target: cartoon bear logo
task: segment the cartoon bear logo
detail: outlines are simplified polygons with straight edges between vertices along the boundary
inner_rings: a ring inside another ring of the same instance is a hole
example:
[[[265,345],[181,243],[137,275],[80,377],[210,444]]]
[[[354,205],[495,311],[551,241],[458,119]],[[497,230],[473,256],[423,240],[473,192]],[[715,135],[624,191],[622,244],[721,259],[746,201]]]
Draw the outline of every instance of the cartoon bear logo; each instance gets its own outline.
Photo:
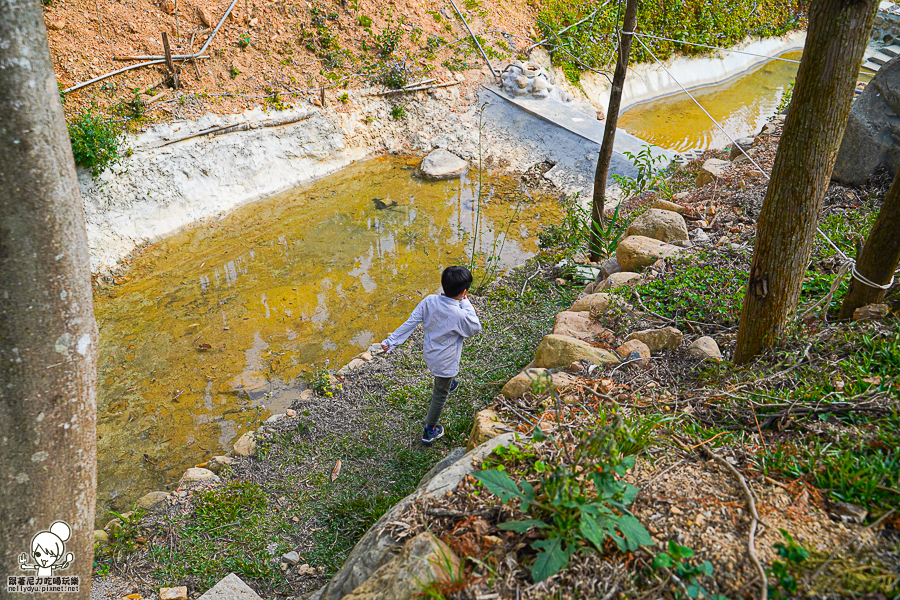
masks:
[[[28,564],[28,556],[23,552],[19,557],[20,568],[26,570],[36,570],[38,577],[51,577],[54,570],[68,569],[74,557],[73,553],[65,553],[65,543],[71,537],[71,528],[65,521],[57,521],[51,525],[48,531],[41,531],[34,536],[31,543],[31,553],[35,564]]]

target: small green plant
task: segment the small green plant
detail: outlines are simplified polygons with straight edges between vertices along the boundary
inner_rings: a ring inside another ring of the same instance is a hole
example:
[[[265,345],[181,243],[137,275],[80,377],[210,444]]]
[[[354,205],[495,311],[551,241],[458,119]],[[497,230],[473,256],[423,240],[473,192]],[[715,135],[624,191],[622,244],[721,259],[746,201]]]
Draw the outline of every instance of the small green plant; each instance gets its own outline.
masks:
[[[659,191],[666,196],[671,195],[662,170],[656,165],[665,161],[665,157],[661,155],[654,156],[652,152],[652,145],[645,144],[637,154],[626,151],[622,153],[634,164],[638,171],[637,178],[615,174],[611,176],[619,185],[623,194],[623,200],[653,190]]]
[[[244,33],[239,36],[237,44],[239,48],[246,49],[250,44],[250,37],[248,33]]]
[[[396,26],[393,26],[393,19],[389,18],[388,23],[382,31],[375,36],[375,48],[377,53],[383,58],[387,58],[399,48],[403,37],[403,31],[402,26],[405,20],[402,16]]]
[[[310,388],[320,395],[327,397],[333,397],[334,392],[342,389],[341,383],[335,383],[327,368],[322,367],[316,368],[310,373],[306,374],[305,381]]]
[[[230,78],[235,79],[241,72],[238,68],[234,67],[233,66],[230,70]]]
[[[360,15],[357,17],[357,21],[360,26],[365,28],[370,27],[374,23],[371,17],[364,15]]]
[[[391,107],[390,112],[392,119],[397,120],[402,119],[406,117],[406,106],[398,104]]]
[[[798,582],[792,571],[809,557],[808,551],[794,541],[791,535],[785,529],[779,529],[786,543],[777,543],[773,546],[783,560],[777,560],[773,562],[771,568],[766,571],[769,576],[774,576],[777,582],[777,586],[769,585],[769,597],[775,600],[782,598],[789,598],[795,595],[798,589]]]
[[[669,540],[667,550],[659,554],[654,558],[653,565],[654,570],[668,569],[684,586],[684,591],[688,598],[710,597],[725,600],[722,596],[712,596],[700,585],[699,580],[702,576],[709,577],[713,574],[713,566],[708,560],[696,565],[689,564],[686,560],[694,556],[694,552],[691,548],[680,545],[673,540]]]
[[[90,170],[92,176],[97,176],[105,169],[112,166],[120,161],[123,142],[121,125],[114,121],[95,114],[92,109],[88,109],[68,125],[68,130],[75,162],[79,165]]]
[[[251,512],[265,508],[267,501],[264,489],[256,483],[244,481],[231,481],[217,489],[203,492],[198,498],[194,515],[199,526],[203,528],[218,527],[222,525],[234,522],[244,517]]]
[[[342,104],[346,104],[350,102],[350,98],[347,92],[343,92],[338,98],[338,99]]]
[[[557,436],[544,434],[540,428],[535,429],[532,443],[551,445],[555,461],[535,460],[528,470],[536,480],[534,485],[525,476],[518,485],[504,470],[494,469],[479,471],[474,475],[488,490],[506,502],[517,500],[521,511],[533,518],[527,520],[504,522],[499,525],[500,529],[525,533],[534,527],[542,536],[531,544],[538,553],[531,569],[532,579],[536,582],[542,581],[566,567],[572,553],[591,547],[603,553],[606,540],[612,540],[620,551],[633,551],[642,546],[654,544],[648,532],[627,508],[638,493],[638,488],[619,479],[634,465],[634,455],[624,455],[620,441],[631,436],[621,417],[615,414],[609,422],[604,412],[594,416],[595,422],[580,428],[575,434],[566,430]],[[535,388],[549,389],[549,383],[542,378],[535,382]],[[559,397],[552,391],[559,412]]]
[[[136,510],[128,514],[123,514],[110,511],[118,520],[115,525],[110,526],[109,537],[109,544],[103,550],[112,560],[119,560],[125,556],[134,552],[145,543],[142,533],[141,520],[146,511]]]
[[[410,79],[414,72],[407,64],[405,60],[392,60],[382,65],[374,81],[390,89],[400,89],[409,84]]]
[[[777,113],[781,114],[785,113],[789,106],[792,99],[793,90],[794,90],[795,81],[792,81],[785,90],[781,98],[779,105],[777,109]]]

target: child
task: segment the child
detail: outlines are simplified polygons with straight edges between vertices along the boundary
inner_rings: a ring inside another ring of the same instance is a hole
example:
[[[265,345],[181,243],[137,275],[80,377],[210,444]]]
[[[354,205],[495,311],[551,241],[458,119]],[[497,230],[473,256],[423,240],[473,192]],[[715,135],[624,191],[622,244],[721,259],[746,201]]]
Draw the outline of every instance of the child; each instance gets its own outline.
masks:
[[[472,276],[467,268],[452,265],[444,270],[441,277],[443,294],[426,296],[416,307],[407,321],[381,343],[386,353],[403,344],[418,324],[422,322],[424,330],[424,344],[423,353],[426,364],[434,376],[434,382],[430,407],[426,417],[422,442],[428,446],[444,435],[444,428],[438,421],[448,395],[457,389],[459,384],[455,377],[458,373],[463,339],[473,336],[481,331],[481,324],[467,296],[468,290],[472,283]]]

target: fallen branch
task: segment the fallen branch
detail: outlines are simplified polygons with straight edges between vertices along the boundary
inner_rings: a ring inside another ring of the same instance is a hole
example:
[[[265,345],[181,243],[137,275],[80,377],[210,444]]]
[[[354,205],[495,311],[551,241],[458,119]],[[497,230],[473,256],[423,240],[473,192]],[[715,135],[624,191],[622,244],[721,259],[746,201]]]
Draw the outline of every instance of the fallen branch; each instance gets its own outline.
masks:
[[[699,447],[701,451],[727,469],[737,480],[741,487],[748,505],[748,511],[752,516],[747,546],[747,553],[757,570],[761,579],[760,600],[768,600],[768,580],[764,569],[755,551],[755,539],[757,526],[760,521],[755,502],[755,498],[742,474],[726,460],[703,445],[695,445],[694,448]],[[676,438],[672,438],[684,451],[693,452],[692,448],[684,444]]]
[[[233,125],[228,125],[212,128],[179,138],[137,149],[136,151],[144,151],[166,146],[197,137],[209,135],[211,136],[246,130],[278,126],[291,124],[308,119],[316,113],[312,111],[298,116],[288,117],[259,123],[249,122]]]
[[[80,89],[114,76],[134,69],[166,63],[166,58],[154,60],[133,65],[102,75],[88,81],[77,84],[69,88],[62,90],[62,93],[69,93]],[[206,59],[210,56],[195,56],[190,60],[197,59]],[[189,59],[184,58],[180,58],[173,56],[172,60],[184,61]]]
[[[448,87],[458,85],[460,82],[449,82],[431,85],[407,88],[403,88],[395,90],[391,90],[369,94],[365,94],[364,97],[377,96],[381,96],[411,92],[421,91],[430,89]]]

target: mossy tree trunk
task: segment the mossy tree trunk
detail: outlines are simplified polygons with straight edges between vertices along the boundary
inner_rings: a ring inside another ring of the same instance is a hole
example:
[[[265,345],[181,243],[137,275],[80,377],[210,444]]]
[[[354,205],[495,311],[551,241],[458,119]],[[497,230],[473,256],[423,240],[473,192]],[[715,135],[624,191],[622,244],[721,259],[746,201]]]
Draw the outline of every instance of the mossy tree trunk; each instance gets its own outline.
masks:
[[[633,35],[637,20],[638,0],[627,0],[615,71],[611,86],[611,90],[603,137],[595,174],[593,193],[589,251],[591,261],[597,261],[601,258],[603,215],[605,203],[606,183],[614,147],[617,124]]]
[[[80,577],[80,592],[64,594],[66,598],[89,598],[93,553],[93,537],[96,490],[96,369],[98,334],[93,311],[86,230],[72,152],[51,62],[41,3],[36,0],[3,0],[0,4],[0,479],[0,521],[4,531],[0,535],[0,587],[5,593],[8,576],[38,576],[37,570],[21,570],[19,559],[23,552],[33,565],[32,538],[58,521],[64,521],[72,528],[63,555],[73,553],[73,563],[64,570],[54,569],[53,576]]]
[[[788,114],[758,223],[757,237],[748,287],[743,306],[734,358],[735,363],[746,363],[765,347],[773,344],[795,313],[805,272],[811,254],[819,214],[849,113],[863,53],[869,38],[878,2],[874,0],[813,0],[810,6],[807,38]]]
[[[900,174],[893,181],[866,242],[857,259],[856,268],[859,274],[874,283],[881,285],[889,285],[900,260]],[[885,296],[886,290],[869,286],[852,277],[848,292],[841,306],[840,317],[844,319],[850,319],[856,309],[866,305],[881,302]]]

